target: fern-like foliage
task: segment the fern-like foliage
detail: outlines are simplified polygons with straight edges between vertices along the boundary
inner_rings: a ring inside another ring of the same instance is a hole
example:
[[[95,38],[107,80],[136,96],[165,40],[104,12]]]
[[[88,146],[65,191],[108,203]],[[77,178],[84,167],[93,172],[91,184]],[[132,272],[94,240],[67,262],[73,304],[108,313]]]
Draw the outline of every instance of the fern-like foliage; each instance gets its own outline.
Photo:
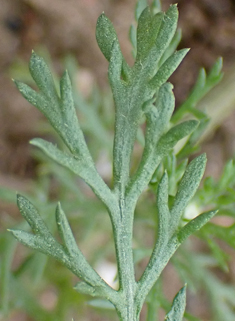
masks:
[[[206,155],[201,155],[189,163],[180,182],[172,206],[169,206],[169,188],[167,171],[161,177],[156,196],[156,212],[158,216],[158,237],[147,266],[140,279],[136,281],[132,249],[133,221],[137,201],[152,179],[153,175],[165,156],[170,153],[179,140],[191,134],[198,127],[198,121],[194,119],[172,124],[171,120],[175,105],[173,87],[167,80],[179,65],[189,49],[175,50],[178,39],[177,27],[178,13],[177,6],[172,4],[166,13],[160,12],[156,1],[154,6],[145,8],[137,13],[138,23],[136,33],[132,30],[132,42],[135,46],[135,62],[133,66],[129,66],[123,57],[115,30],[109,19],[103,13],[97,20],[96,37],[100,49],[109,63],[108,75],[115,105],[115,131],[113,149],[113,186],[109,187],[98,173],[86,143],[76,114],[69,75],[66,71],[60,81],[60,93],[57,92],[49,69],[43,59],[33,52],[30,61],[30,72],[39,90],[37,91],[19,81],[15,81],[19,90],[26,99],[43,113],[68,148],[66,153],[51,143],[39,138],[31,140],[31,144],[36,146],[57,163],[69,169],[84,180],[106,207],[112,224],[118,267],[119,289],[115,291],[100,277],[87,261],[77,245],[65,214],[59,203],[55,211],[56,222],[62,243],[58,242],[50,232],[34,205],[22,196],[18,195],[18,207],[34,233],[11,229],[12,233],[20,242],[61,262],[81,280],[75,287],[77,291],[106,299],[113,304],[121,321],[139,320],[140,312],[148,294],[172,256],[183,241],[190,235],[201,228],[217,212],[211,211],[200,215],[182,227],[181,218],[186,207],[194,195],[201,181],[206,166]],[[134,174],[130,175],[130,166],[133,149],[140,123],[144,116],[146,121],[144,149],[139,165]],[[185,286],[174,299],[171,311],[166,315],[166,321],[182,320],[185,307]]]

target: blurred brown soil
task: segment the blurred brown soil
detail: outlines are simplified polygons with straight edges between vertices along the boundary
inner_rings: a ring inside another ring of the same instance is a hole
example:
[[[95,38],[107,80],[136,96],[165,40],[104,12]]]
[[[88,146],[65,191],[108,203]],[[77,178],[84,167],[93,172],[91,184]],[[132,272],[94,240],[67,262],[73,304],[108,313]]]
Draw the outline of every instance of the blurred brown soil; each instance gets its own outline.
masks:
[[[107,86],[107,63],[100,52],[95,40],[95,27],[97,18],[103,10],[113,22],[119,36],[123,52],[128,62],[132,61],[130,45],[128,41],[128,29],[130,24],[134,19],[133,10],[136,0],[12,0],[0,0],[0,97],[0,186],[8,186],[18,190],[27,189],[27,180],[35,176],[36,162],[31,158],[28,142],[31,138],[37,136],[37,123],[41,116],[38,111],[27,103],[20,95],[9,78],[8,69],[16,59],[29,60],[31,50],[43,46],[48,49],[55,67],[60,65],[60,59],[68,54],[74,54],[80,66],[86,70],[95,77],[100,86]],[[180,47],[190,47],[191,50],[179,69],[172,78],[175,90],[177,104],[183,101],[187,95],[201,66],[209,69],[220,55],[224,58],[224,68],[225,72],[234,64],[235,48],[235,2],[231,0],[177,0],[180,13],[179,25],[182,29],[183,37]],[[234,125],[235,115],[232,115],[217,131],[214,137],[207,144],[205,148],[208,152],[210,159],[216,159],[215,169],[209,172],[216,175],[225,159],[233,155],[235,147],[232,142],[235,136]],[[163,0],[163,9],[166,10],[172,1],[168,0]],[[0,206],[0,211],[4,210]]]

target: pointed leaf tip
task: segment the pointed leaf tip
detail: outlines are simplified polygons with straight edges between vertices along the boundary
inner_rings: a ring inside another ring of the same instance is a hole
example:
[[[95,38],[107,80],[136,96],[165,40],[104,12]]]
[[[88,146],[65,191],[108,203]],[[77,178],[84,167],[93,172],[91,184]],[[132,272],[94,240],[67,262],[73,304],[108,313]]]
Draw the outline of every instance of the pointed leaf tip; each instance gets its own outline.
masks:
[[[182,321],[183,319],[185,309],[186,305],[186,284],[177,294],[174,299],[172,305],[171,309],[165,318],[165,321]]]
[[[199,230],[214,216],[218,213],[218,210],[213,210],[215,211],[211,211],[203,213],[198,216],[189,222],[178,232],[177,237],[180,243],[181,243],[188,237],[195,232]]]

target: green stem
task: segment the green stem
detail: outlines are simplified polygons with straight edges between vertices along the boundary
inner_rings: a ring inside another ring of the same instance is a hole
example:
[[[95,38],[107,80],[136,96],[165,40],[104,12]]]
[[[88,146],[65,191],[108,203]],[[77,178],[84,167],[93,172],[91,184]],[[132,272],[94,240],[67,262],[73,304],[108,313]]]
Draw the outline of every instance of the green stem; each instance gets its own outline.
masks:
[[[147,296],[150,291],[158,279],[170,259],[177,249],[179,245],[176,238],[173,237],[171,240],[169,240],[167,245],[160,248],[156,247],[155,248],[152,254],[149,262],[142,276],[138,282],[138,287],[136,299],[137,304],[142,307]]]
[[[136,303],[135,305],[136,285],[134,267],[132,247],[132,243],[133,211],[130,211],[130,208],[121,199],[119,202],[119,216],[120,218],[118,224],[114,226],[114,236],[118,269],[119,281],[120,285],[119,292],[121,298],[119,302],[116,306],[117,311],[121,321],[133,321],[137,320]]]

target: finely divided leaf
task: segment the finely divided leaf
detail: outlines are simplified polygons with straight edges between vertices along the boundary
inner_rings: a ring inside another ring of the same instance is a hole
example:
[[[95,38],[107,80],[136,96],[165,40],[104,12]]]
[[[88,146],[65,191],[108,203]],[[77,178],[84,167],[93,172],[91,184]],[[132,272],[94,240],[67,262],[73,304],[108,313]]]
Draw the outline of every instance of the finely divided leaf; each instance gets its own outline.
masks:
[[[104,13],[102,13],[99,17],[97,22],[96,31],[96,37],[98,45],[100,49],[104,55],[107,60],[110,61],[112,48],[114,41],[118,43],[119,50],[120,52],[120,49],[116,32],[110,20],[106,17]]]
[[[82,155],[87,158],[86,154],[89,154],[82,131],[81,131],[76,112],[74,104],[73,93],[70,79],[67,70],[62,77],[60,81],[60,94],[61,92],[60,106],[59,104],[62,114],[63,122],[62,127],[62,131],[59,133],[62,137],[65,143],[68,147],[71,152],[77,155]]]
[[[46,98],[42,93],[39,93],[34,90],[27,85],[19,81],[14,80],[15,83],[17,87],[25,99],[33,105],[39,110],[46,116],[53,126],[57,123],[57,124],[60,123],[60,115],[57,108],[55,104],[49,104],[49,103]]]
[[[181,123],[173,127],[164,135],[163,135],[159,141],[157,150],[164,155],[171,149],[175,146],[177,142],[186,136],[192,133],[195,129],[198,126],[199,122],[195,120],[190,120]]]
[[[61,103],[60,103],[63,114],[67,116],[66,118],[71,122],[73,119],[74,116],[77,120],[74,104],[74,101],[73,96],[71,82],[69,76],[68,71],[65,71],[60,81],[60,87]]]
[[[26,220],[32,229],[34,233],[37,233],[48,237],[50,236],[53,240],[53,238],[49,231],[40,215],[37,210],[31,202],[23,196],[18,194],[17,197],[17,204],[21,214]]]
[[[186,305],[186,286],[184,286],[177,294],[174,299],[173,302],[170,312],[166,315],[165,320],[166,321],[182,321],[183,319],[185,309]]]
[[[170,121],[170,119],[174,110],[175,104],[175,98],[173,92],[173,85],[170,83],[164,83],[159,90],[158,97],[156,103],[156,107],[159,113],[157,124],[157,127],[160,127],[159,132],[164,132]]]
[[[149,78],[153,77],[159,67],[159,62],[164,53],[171,41],[175,33],[177,25],[178,16],[178,12],[177,7],[174,5],[172,5],[165,14],[159,13],[152,17],[152,24],[149,24],[149,28],[153,29],[155,41],[153,43],[151,32],[149,38],[146,32],[146,40],[144,37],[144,33],[139,39],[139,45],[140,43],[140,38],[142,43],[139,47],[143,52],[143,56],[141,52],[140,59],[139,60],[138,51],[140,54],[140,50],[138,50],[138,43],[137,44],[137,64],[135,65],[138,70],[141,70],[141,72],[145,77]],[[145,15],[145,12],[148,12],[146,8],[142,15]],[[148,39],[151,43],[151,45],[148,44]],[[146,22],[144,28],[142,28],[146,30]]]
[[[59,243],[57,243],[51,235],[44,235],[42,236],[39,234],[34,235],[30,233],[20,230],[9,229],[9,230],[18,241],[27,246],[35,250],[37,250],[47,255],[51,256],[60,261],[64,263],[68,260],[63,248]]]
[[[151,80],[150,83],[151,88],[155,89],[153,88],[159,87],[168,80],[168,79],[173,73],[177,68],[189,50],[190,49],[184,49],[177,51],[172,55],[162,64],[157,73]]]
[[[167,12],[164,15],[162,23],[158,34],[157,39],[155,44],[157,48],[161,53],[161,55],[162,55],[169,45],[176,31],[178,19],[178,12],[177,5],[171,5]]]
[[[81,177],[85,180],[86,173],[87,174],[89,174],[89,165],[85,167],[84,161],[82,157],[77,157],[64,152],[58,149],[55,145],[40,138],[35,138],[30,141],[31,144],[38,147],[39,148],[48,156],[55,161],[62,165],[66,167]],[[87,159],[87,164],[89,164],[89,159]]]
[[[19,230],[9,230],[20,242],[32,248],[40,251],[46,254],[54,257],[61,260],[62,257],[64,257],[64,252],[62,246],[58,243],[57,243],[53,237],[42,219],[40,215],[32,203],[30,202],[24,197],[20,195],[17,195],[17,203],[20,211],[22,215],[27,221],[33,231],[36,235]]]
[[[182,228],[180,230],[177,234],[177,237],[180,243],[182,243],[186,238],[192,234],[197,231],[207,223],[218,211],[211,211],[201,214],[189,222]]]
[[[196,115],[196,111],[197,111],[195,108],[197,104],[208,91],[212,88],[222,79],[223,75],[221,71],[222,65],[222,60],[223,59],[219,58],[214,65],[209,73],[207,77],[205,70],[202,68],[199,72],[199,74],[196,83],[191,92],[189,96],[183,104],[178,108],[176,112],[172,118],[172,123],[176,123],[182,118],[185,113],[190,112]]]
[[[96,37],[98,45],[100,49],[104,55],[107,60],[110,61],[112,53],[113,43],[115,42],[122,57],[122,73],[124,78],[128,80],[130,68],[126,62],[123,58],[120,47],[116,32],[110,20],[106,17],[104,13],[102,13],[98,19],[96,29]]]
[[[148,55],[149,51],[155,44],[157,36],[158,33],[162,22],[163,17],[163,13],[159,13],[153,16],[151,12],[149,7],[146,7],[143,11],[138,21],[137,34],[137,54],[136,61],[141,61]]]
[[[72,89],[69,77],[67,72],[65,72],[60,81],[60,91],[61,97],[57,94],[50,71],[45,62],[42,58],[33,53],[30,60],[30,71],[34,80],[41,91],[37,92],[21,82],[15,81],[15,83],[19,90],[26,99],[40,110],[45,115],[71,152],[77,155],[83,155],[84,158],[89,158],[89,152],[86,145],[84,137],[79,125],[74,105]]]
[[[170,43],[160,60],[159,65],[160,66],[175,52],[180,42],[182,37],[182,33],[180,29],[177,29]]]
[[[151,104],[151,109],[146,112],[147,123],[146,136],[146,143],[145,147],[146,153],[150,147],[151,148],[156,145],[157,141],[158,141],[161,134],[166,130],[168,125],[175,106],[175,100],[174,95],[172,91],[173,87],[171,83],[167,83],[162,85],[159,91],[156,103],[156,106]]]
[[[63,166],[67,168],[80,177],[91,187],[94,192],[100,199],[109,208],[115,207],[115,203],[113,195],[108,187],[98,173],[91,158],[87,156],[86,158],[77,156],[71,155],[60,150],[56,146],[51,143],[39,138],[37,138],[30,141],[31,144],[38,147],[49,157]]]
[[[80,250],[78,248],[71,229],[65,214],[60,204],[60,202],[57,206],[56,211],[56,221],[59,233],[63,241],[63,243],[71,256],[75,256],[79,254]]]
[[[29,66],[30,72],[34,80],[38,87],[47,98],[56,102],[59,103],[59,99],[50,70],[49,69],[43,58],[42,58],[35,54],[35,52],[32,52],[32,53]]]
[[[208,75],[207,82],[211,85],[209,86],[213,86],[221,80],[223,76],[222,69],[223,63],[223,59],[221,57],[217,59],[217,60],[211,69]]]
[[[205,170],[206,162],[206,156],[207,155],[203,154],[191,161],[189,165],[188,165],[179,185],[172,209],[171,208],[172,224],[171,223],[172,232],[178,226],[180,218],[187,205],[194,195],[199,186],[201,180]]]
[[[31,248],[53,257],[62,263],[76,275],[85,281],[93,285],[98,289],[102,290],[104,292],[110,289],[107,285],[89,264],[84,256],[77,246],[66,217],[60,205],[57,206],[56,213],[56,218],[58,229],[63,241],[63,245],[57,242],[51,234],[35,208],[27,199],[22,196],[18,196],[18,202],[19,208],[22,214],[32,228],[35,233],[33,234],[20,230],[8,229],[13,234],[15,238],[23,244]]]
[[[114,93],[115,96],[115,90],[117,90],[117,88],[120,88],[121,81],[122,63],[122,55],[119,49],[119,45],[115,40],[112,45],[111,55],[110,59],[109,70],[108,69],[109,80],[112,90]],[[117,95],[122,93],[118,92]]]

